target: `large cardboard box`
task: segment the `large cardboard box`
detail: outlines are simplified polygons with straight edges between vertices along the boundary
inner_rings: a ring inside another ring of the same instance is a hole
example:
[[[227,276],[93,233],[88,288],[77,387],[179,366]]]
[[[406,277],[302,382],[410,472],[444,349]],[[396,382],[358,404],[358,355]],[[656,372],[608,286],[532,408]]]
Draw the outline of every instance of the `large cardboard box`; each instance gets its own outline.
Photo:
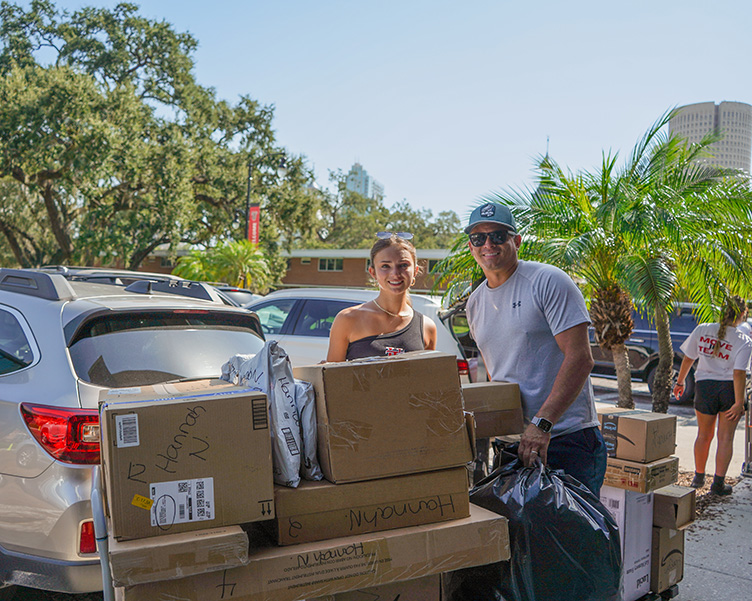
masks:
[[[504,435],[521,434],[524,430],[524,423],[519,388],[519,384],[506,382],[475,382],[462,385],[462,392],[466,411],[472,412],[475,416],[476,426],[476,437],[481,438],[490,438]]]
[[[609,408],[598,413],[602,435],[610,457],[646,463],[672,455],[676,445],[676,416],[640,410],[633,410],[617,408]]]
[[[604,485],[645,493],[675,483],[678,477],[679,457],[670,457],[647,463],[641,463],[608,457]]]
[[[271,540],[265,549],[251,541],[250,562],[246,566],[170,581],[151,583],[118,590],[118,597],[127,601],[214,601],[231,598],[235,601],[297,601],[418,578],[466,567],[506,560],[510,557],[508,525],[506,518],[471,504],[471,517],[434,524],[278,548]]]
[[[666,528],[653,527],[652,534],[652,550],[650,588],[655,593],[662,593],[682,580],[684,565],[684,531]]]
[[[316,395],[318,430],[318,453],[323,472],[330,482],[339,483],[373,479],[460,466],[472,460],[473,455],[466,430],[456,357],[436,351],[416,351],[389,357],[377,357],[347,362],[296,367],[293,372],[296,378],[313,383]]]
[[[604,485],[600,494],[600,500],[613,516],[617,523],[620,535],[623,563],[622,586],[622,601],[634,601],[646,595],[650,589],[653,499],[653,493],[645,494]]]
[[[696,509],[696,489],[673,484],[668,486],[657,489],[655,493],[653,525],[664,528],[675,529],[684,529],[695,521]]]
[[[108,557],[114,586],[127,586],[157,581],[168,580],[245,565],[248,561],[249,542],[247,534],[238,526],[227,527],[125,541],[119,541],[110,536]]]
[[[441,576],[434,575],[416,579],[391,583],[359,590],[320,597],[312,601],[393,601],[397,600],[404,601],[441,601]]]
[[[100,401],[101,449],[107,508],[111,521],[111,533],[115,538],[124,540],[232,525],[273,518],[273,493],[271,448],[266,395],[213,380],[207,381],[112,390]]]
[[[275,535],[279,544],[287,545],[430,523],[467,517],[469,512],[468,476],[464,467],[346,484],[334,484],[327,482],[303,482],[297,489],[275,486]]]

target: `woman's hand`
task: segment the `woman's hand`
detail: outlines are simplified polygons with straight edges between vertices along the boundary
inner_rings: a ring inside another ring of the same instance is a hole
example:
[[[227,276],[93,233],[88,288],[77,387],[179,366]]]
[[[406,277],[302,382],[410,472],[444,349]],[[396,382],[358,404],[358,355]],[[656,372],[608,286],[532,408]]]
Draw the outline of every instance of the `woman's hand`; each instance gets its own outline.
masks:
[[[743,404],[735,403],[731,408],[724,412],[724,415],[726,419],[732,422],[737,422],[744,412],[744,408]]]

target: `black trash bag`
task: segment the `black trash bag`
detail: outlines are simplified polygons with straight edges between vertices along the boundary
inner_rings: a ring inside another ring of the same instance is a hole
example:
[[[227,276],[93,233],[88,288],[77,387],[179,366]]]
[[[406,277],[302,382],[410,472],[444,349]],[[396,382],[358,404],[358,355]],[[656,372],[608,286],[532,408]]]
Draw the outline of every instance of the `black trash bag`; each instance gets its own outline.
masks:
[[[524,468],[514,449],[501,451],[496,457],[499,467],[470,491],[471,502],[508,518],[511,552],[509,561],[455,571],[444,575],[444,586],[447,601],[615,601],[619,599],[622,564],[618,527],[610,513],[587,487],[562,471],[545,467],[539,460],[535,467]]]

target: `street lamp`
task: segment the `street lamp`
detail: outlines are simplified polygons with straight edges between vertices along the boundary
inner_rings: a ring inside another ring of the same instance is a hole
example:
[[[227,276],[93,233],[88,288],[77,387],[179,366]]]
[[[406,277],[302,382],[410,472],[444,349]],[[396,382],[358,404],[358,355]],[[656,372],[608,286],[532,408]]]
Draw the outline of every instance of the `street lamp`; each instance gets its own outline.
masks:
[[[246,216],[245,238],[255,245],[258,245],[259,241],[260,215],[260,204],[258,201],[251,203],[251,189],[253,170],[253,161],[249,159],[248,168],[248,176],[245,218]],[[270,156],[279,157],[277,172],[278,176],[283,178],[286,173],[286,157],[281,153],[274,153]]]

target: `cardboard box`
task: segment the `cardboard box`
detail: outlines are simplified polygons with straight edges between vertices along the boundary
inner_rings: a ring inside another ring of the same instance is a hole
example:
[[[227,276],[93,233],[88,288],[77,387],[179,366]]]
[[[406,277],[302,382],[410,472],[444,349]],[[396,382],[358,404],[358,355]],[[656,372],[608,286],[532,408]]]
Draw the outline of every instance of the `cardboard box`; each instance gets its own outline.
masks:
[[[456,467],[471,461],[473,456],[466,429],[460,385],[455,356],[435,351],[415,351],[389,357],[377,357],[347,362],[296,367],[293,371],[295,378],[313,383],[316,395],[318,430],[318,456],[324,473],[329,482],[344,483]]]
[[[696,509],[696,489],[673,484],[656,490],[654,494],[655,499],[654,506],[653,525],[664,528],[675,529],[684,529],[695,521]]]
[[[347,484],[334,484],[327,482],[302,482],[297,489],[275,486],[275,508],[276,516],[274,533],[280,545],[296,544],[403,527],[432,523],[469,516],[469,500],[467,470],[463,467]]]
[[[400,529],[286,547],[278,547],[270,540],[266,548],[259,548],[252,539],[249,563],[245,566],[171,581],[151,583],[118,590],[118,597],[127,601],[214,601],[231,598],[235,601],[297,601],[439,574],[446,571],[510,559],[508,524],[506,518],[472,504],[470,517],[441,523]]]
[[[682,580],[684,567],[684,531],[666,528],[652,527],[652,550],[650,588],[655,593],[662,593]]]
[[[678,477],[678,470],[679,462],[678,457],[670,457],[647,463],[640,463],[608,457],[604,485],[645,493],[675,483]]]
[[[645,494],[608,486],[602,486],[600,496],[601,503],[610,511],[617,523],[620,535],[623,565],[622,582],[622,601],[634,601],[646,595],[650,589],[653,499],[653,493]]]
[[[101,447],[105,495],[114,538],[122,540],[134,539],[239,524],[273,517],[273,493],[271,448],[266,395],[217,380],[112,390],[100,402]]]
[[[247,563],[249,543],[247,534],[238,526],[227,527],[125,541],[119,541],[109,536],[109,562],[114,586],[127,586],[157,581],[168,580],[240,566]]]
[[[675,451],[676,441],[676,416],[640,410],[633,410],[617,408],[610,408],[598,414],[602,434],[610,457],[646,463],[672,455]]]
[[[436,575],[405,581],[391,583],[359,590],[320,597],[308,601],[393,601],[397,600],[412,601],[441,601],[441,577]]]
[[[475,416],[476,426],[476,437],[481,438],[490,438],[503,435],[520,434],[524,431],[524,423],[519,388],[519,384],[506,382],[475,382],[462,385],[462,392],[466,411],[472,412]]]

